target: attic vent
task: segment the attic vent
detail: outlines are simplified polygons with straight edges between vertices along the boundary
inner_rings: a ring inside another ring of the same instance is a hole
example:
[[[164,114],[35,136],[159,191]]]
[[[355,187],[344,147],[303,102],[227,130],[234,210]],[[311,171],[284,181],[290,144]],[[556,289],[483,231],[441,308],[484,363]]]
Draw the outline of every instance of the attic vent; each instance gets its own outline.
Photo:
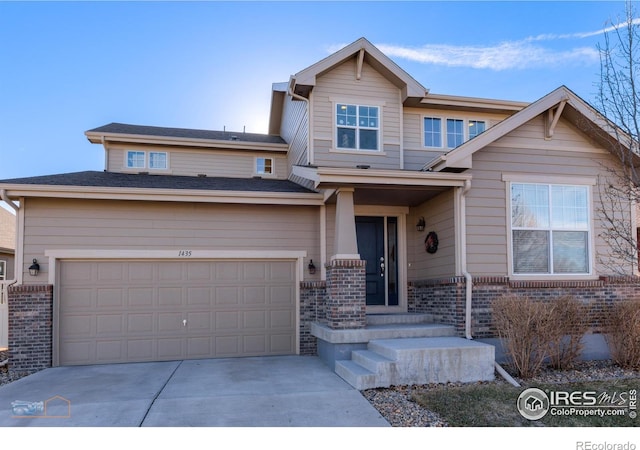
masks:
[[[198,175],[197,173],[197,176],[202,178],[207,177],[207,175],[203,173],[199,173]]]
[[[361,169],[369,169],[370,167],[370,165],[357,165],[356,168]]]

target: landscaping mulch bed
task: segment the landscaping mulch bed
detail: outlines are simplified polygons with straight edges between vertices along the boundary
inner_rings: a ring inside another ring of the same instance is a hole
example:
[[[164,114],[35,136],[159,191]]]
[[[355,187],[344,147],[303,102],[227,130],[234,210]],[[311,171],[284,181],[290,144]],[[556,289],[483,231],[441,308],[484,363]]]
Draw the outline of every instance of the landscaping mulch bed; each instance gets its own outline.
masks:
[[[413,394],[431,389],[441,389],[444,385],[417,385],[415,386],[393,386],[389,388],[383,388],[371,389],[362,391],[363,395],[393,427],[449,427],[447,421],[434,412],[422,407],[413,400]],[[522,380],[514,377],[522,386],[523,390],[527,387],[539,384],[553,384],[596,381],[632,379],[640,380],[640,371],[625,370],[615,365],[610,361],[590,361],[578,363],[574,369],[561,371],[547,368],[534,378],[526,380]],[[499,385],[512,386],[496,374],[496,380],[492,382],[476,383],[486,385]],[[451,388],[462,387],[461,384],[451,383],[445,386]],[[505,369],[510,373],[510,368],[506,365]],[[464,385],[468,387],[474,383]]]

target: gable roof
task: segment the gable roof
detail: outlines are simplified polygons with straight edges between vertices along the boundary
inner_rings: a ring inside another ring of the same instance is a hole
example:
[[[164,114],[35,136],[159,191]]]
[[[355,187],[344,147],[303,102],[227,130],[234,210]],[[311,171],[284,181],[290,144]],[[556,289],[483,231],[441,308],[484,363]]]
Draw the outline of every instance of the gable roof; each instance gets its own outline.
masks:
[[[373,67],[403,92],[403,101],[410,97],[423,98],[429,91],[365,38],[361,38],[344,47],[336,52],[292,76],[295,84],[295,93],[306,97],[311,88],[316,85],[317,77],[329,71],[346,60],[357,55]]]
[[[558,117],[552,120],[556,122],[560,115],[566,118],[583,131],[609,148],[619,143],[620,139],[625,139],[626,135],[591,106],[564,85],[553,91],[470,140],[429,162],[424,166],[422,170],[445,171],[461,171],[471,168],[471,158],[474,153],[492,143],[541,114],[554,109]],[[553,133],[553,123],[548,123],[547,128],[548,132]]]

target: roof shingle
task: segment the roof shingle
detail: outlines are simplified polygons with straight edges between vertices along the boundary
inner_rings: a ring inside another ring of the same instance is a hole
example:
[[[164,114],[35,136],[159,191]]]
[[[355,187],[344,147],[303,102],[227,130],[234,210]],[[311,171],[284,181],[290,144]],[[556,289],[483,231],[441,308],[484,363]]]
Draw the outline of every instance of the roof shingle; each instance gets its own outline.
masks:
[[[126,134],[146,136],[165,137],[193,139],[216,140],[227,140],[246,142],[276,144],[287,144],[280,136],[241,132],[221,131],[193,129],[147,126],[118,123],[110,123],[110,124],[95,128],[87,131],[87,133],[103,133]]]
[[[314,192],[288,180],[253,178],[200,177],[186,176],[144,174],[130,174],[111,172],[86,171],[80,172],[0,180],[0,184],[70,186],[126,188],[161,189],[220,191],[276,192],[285,193],[312,193]]]

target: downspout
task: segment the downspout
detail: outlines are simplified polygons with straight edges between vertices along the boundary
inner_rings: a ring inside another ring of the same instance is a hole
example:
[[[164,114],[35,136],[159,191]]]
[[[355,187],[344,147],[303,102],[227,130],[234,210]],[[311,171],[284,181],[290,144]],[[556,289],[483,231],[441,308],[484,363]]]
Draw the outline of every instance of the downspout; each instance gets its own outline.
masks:
[[[293,98],[305,102],[307,111],[308,128],[307,131],[307,164],[312,166],[313,162],[311,144],[311,115],[310,100],[302,96],[295,93],[293,87],[295,79],[291,76],[290,79],[288,89],[288,94]]]
[[[465,321],[465,335],[466,339],[472,340],[471,324],[472,312],[472,294],[473,282],[471,274],[467,271],[466,226],[466,195],[471,186],[470,180],[466,180],[464,186],[461,190],[460,201],[460,226],[461,230],[460,237],[460,243],[461,251],[460,255],[461,263],[461,272],[465,279],[465,286],[466,290],[465,295],[466,302]],[[516,387],[521,387],[519,383],[512,377],[494,360],[495,369],[507,382]]]
[[[461,189],[460,204],[460,248],[461,272],[465,279],[465,337],[470,340],[473,339],[471,331],[471,317],[472,295],[472,276],[467,270],[467,265],[466,230],[466,196],[471,186],[470,180],[465,180],[465,184]]]

